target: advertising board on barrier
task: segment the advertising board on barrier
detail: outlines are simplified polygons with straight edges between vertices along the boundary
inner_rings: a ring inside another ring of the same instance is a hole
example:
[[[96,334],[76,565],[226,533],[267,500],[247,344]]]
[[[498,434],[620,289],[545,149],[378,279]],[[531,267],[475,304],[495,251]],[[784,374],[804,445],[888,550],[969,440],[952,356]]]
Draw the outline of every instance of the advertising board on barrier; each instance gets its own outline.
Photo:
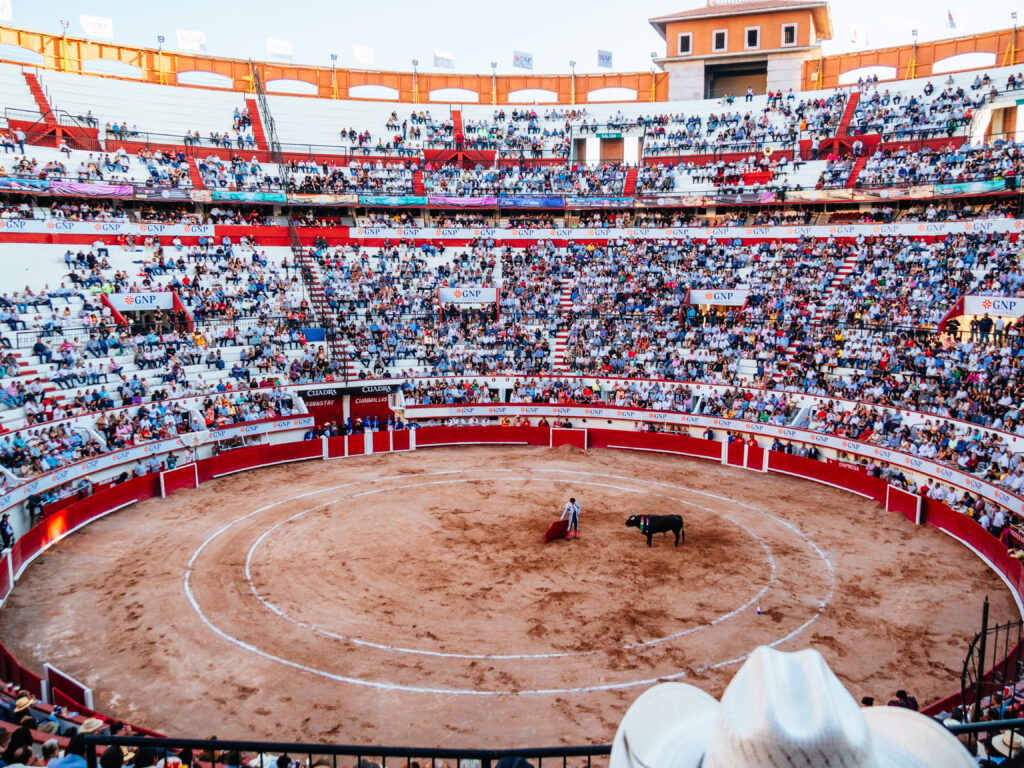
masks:
[[[286,197],[284,193],[276,192],[244,191],[237,191],[213,189],[211,198],[215,201],[225,201],[259,203],[286,203]]]
[[[0,219],[0,232],[18,232],[32,234],[60,235],[64,234],[93,236],[97,239],[126,235],[141,236],[200,236],[213,237],[215,232],[214,225],[113,222],[88,222],[53,219],[46,220]]]
[[[565,203],[565,207],[569,209],[595,209],[618,208],[633,208],[633,199],[626,197],[577,197],[575,198],[566,198]]]
[[[361,195],[358,197],[360,206],[423,206],[427,205],[427,196],[411,196],[407,195],[387,196],[365,196]]]
[[[994,317],[1006,317],[1019,318],[1024,315],[1024,298],[1019,298],[996,296],[969,295],[964,298],[964,315],[983,315],[987,314]]]
[[[914,222],[793,226],[732,227],[616,228],[517,228],[513,229],[407,228],[396,229],[380,227],[353,228],[349,232],[354,237],[437,239],[476,239],[483,231],[495,239],[523,240],[582,239],[607,240],[630,239],[640,240],[725,239],[783,239],[873,236],[939,237],[952,234],[1001,234],[1024,233],[1024,220],[1006,219],[989,219],[972,221]],[[499,198],[499,204],[504,206],[506,198]],[[537,200],[541,198],[523,198]]]
[[[428,203],[432,206],[465,207],[497,207],[498,203],[496,197],[477,197],[455,196],[432,196],[428,196]]]
[[[750,290],[746,289],[715,289],[691,288],[689,292],[689,304],[694,305],[727,306],[744,306],[749,298]]]
[[[704,429],[756,433],[760,436],[804,443],[864,457],[924,474],[988,499],[1018,514],[1024,513],[1024,499],[976,477],[945,465],[894,450],[841,437],[800,429],[733,419],[674,412],[592,406],[534,404],[509,404],[502,405],[412,406],[406,409],[410,418],[531,416],[545,415],[550,417],[637,420]]]
[[[152,442],[101,455],[44,475],[7,493],[0,497],[0,509],[5,509],[22,502],[31,495],[42,493],[89,474],[156,455],[184,448],[181,436]],[[312,427],[315,420],[310,416],[300,416],[233,426],[210,432],[206,443],[241,436],[251,436]]]
[[[296,193],[288,193],[286,197],[287,203],[321,206],[330,206],[357,205],[359,201],[358,195],[350,194],[318,194]]]
[[[313,400],[329,400],[340,399],[345,396],[373,396],[393,394],[401,389],[401,385],[397,384],[377,384],[351,385],[341,384],[335,385],[325,384],[297,391],[299,395],[305,402]]]
[[[443,304],[461,304],[494,303],[498,301],[498,293],[496,287],[468,286],[453,286],[451,287],[442,287],[438,289],[439,302]]]
[[[177,188],[141,187],[134,187],[134,199],[151,200],[192,201],[199,201],[193,196],[195,191]]]
[[[134,188],[130,185],[116,185],[92,183],[68,182],[60,182],[54,181],[49,184],[50,192],[56,195],[66,195],[115,198],[132,198],[134,194]]]
[[[162,310],[173,309],[174,292],[164,291],[166,292],[149,292],[115,293],[108,294],[107,297],[113,308],[121,312],[130,311],[134,312],[158,309]]]
[[[561,209],[565,207],[564,200],[560,198],[530,197],[525,196],[503,196],[498,199],[499,207]]]

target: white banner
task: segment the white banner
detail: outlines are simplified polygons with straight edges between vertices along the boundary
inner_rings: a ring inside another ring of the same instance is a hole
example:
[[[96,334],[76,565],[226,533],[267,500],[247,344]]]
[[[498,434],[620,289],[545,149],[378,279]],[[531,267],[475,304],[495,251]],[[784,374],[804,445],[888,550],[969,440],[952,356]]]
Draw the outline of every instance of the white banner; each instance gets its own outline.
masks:
[[[157,309],[173,309],[174,293],[166,292],[108,293],[108,298],[113,308],[119,311],[143,311]]]
[[[268,37],[266,40],[267,50],[272,55],[285,58],[291,58],[293,54],[293,49],[292,42],[287,40],[281,40]]]
[[[513,62],[513,67],[522,69],[533,70],[533,55],[534,54],[520,51],[514,51]]]
[[[415,419],[461,417],[541,416],[571,418],[613,419],[650,422],[737,432],[810,444],[883,461],[927,476],[982,496],[1019,514],[1024,510],[1024,499],[976,477],[953,468],[911,455],[869,444],[817,432],[740,420],[661,411],[583,406],[560,406],[544,404],[501,405],[407,406],[408,417]]]
[[[495,303],[497,299],[497,289],[493,287],[469,286],[459,286],[455,287],[439,287],[439,301],[443,304]]]
[[[716,289],[690,288],[690,305],[728,306],[743,306],[749,297],[750,291],[746,289]]]
[[[80,24],[85,34],[89,38],[100,38],[113,39],[113,26],[112,19],[105,17],[94,16],[85,14],[80,14]]]
[[[497,240],[556,240],[579,239],[608,240],[680,240],[688,238],[695,240],[721,239],[766,240],[790,240],[808,237],[819,238],[850,238],[876,236],[940,237],[959,233],[989,234],[1024,233],[1024,220],[1006,219],[992,219],[980,221],[960,221],[922,224],[916,223],[829,225],[813,226],[733,227],[627,228],[566,228],[544,229],[522,228],[408,228],[354,227],[348,233],[355,237],[433,239],[443,238],[460,239],[491,238]]]
[[[12,21],[13,17],[12,0],[0,0],[0,21]]]
[[[94,236],[97,240],[106,239],[129,234],[136,236],[200,236],[213,237],[215,233],[214,225],[201,225],[115,222],[88,222],[53,220],[34,220],[0,219],[0,233],[19,233],[56,235],[65,234]]]
[[[612,65],[613,56],[612,52],[598,49],[597,54],[597,67],[612,68],[613,64]]]
[[[964,302],[964,314],[969,315],[982,315],[986,314],[996,317],[1007,317],[1018,318],[1024,315],[1024,298],[1018,298],[994,296],[967,295]]]
[[[440,68],[455,69],[455,53],[447,51],[433,50],[433,56],[434,66]]]
[[[374,65],[375,53],[373,48],[356,44],[352,44],[353,59],[360,64],[368,67]]]
[[[176,32],[177,45],[179,49],[183,50],[204,51],[206,46],[206,37],[204,32],[200,31],[178,29]]]

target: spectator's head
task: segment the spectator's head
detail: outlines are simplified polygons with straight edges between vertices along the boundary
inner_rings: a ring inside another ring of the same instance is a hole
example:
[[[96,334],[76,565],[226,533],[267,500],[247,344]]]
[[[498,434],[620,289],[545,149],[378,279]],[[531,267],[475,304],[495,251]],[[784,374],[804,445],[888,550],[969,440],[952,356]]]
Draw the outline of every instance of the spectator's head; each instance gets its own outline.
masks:
[[[843,766],[847,768],[969,768],[975,764],[970,755],[951,734],[936,721],[905,708],[860,708],[816,650],[785,653],[762,647],[755,650],[734,677],[719,702],[694,686],[675,683],[660,684],[643,693],[627,711],[614,739],[610,768],[710,768]]]
[[[105,749],[100,758],[100,764],[101,768],[122,768],[124,760],[124,753],[120,746],[110,746]]]

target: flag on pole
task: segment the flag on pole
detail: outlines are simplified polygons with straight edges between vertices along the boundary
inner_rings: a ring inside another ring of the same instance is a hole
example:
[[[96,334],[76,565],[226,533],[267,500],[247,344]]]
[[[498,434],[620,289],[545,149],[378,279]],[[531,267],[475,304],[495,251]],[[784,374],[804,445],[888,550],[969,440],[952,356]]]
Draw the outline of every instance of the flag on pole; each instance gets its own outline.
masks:
[[[0,21],[10,21],[13,19],[12,6],[12,0],[0,0]]]
[[[291,41],[268,38],[266,40],[268,52],[272,55],[283,58],[292,58],[293,52],[293,47]]]
[[[951,9],[947,9],[947,25],[949,29],[956,29],[956,25],[954,17]]]
[[[201,51],[205,50],[206,44],[205,33],[201,31],[187,30],[178,29],[176,32],[177,45],[180,50],[188,50]]]
[[[513,67],[522,69],[533,70],[533,54],[516,50],[513,57]]]
[[[356,44],[352,45],[353,58],[360,64],[368,67],[374,65],[375,53],[373,48]]]
[[[434,66],[440,68],[455,69],[455,54],[449,51],[433,50],[433,56]]]
[[[100,38],[113,39],[113,28],[112,19],[104,17],[93,16],[84,14],[80,14],[79,18],[81,26],[87,37],[92,38]]]
[[[613,64],[612,63],[613,56],[612,52],[599,49],[597,53],[597,67],[612,68]]]

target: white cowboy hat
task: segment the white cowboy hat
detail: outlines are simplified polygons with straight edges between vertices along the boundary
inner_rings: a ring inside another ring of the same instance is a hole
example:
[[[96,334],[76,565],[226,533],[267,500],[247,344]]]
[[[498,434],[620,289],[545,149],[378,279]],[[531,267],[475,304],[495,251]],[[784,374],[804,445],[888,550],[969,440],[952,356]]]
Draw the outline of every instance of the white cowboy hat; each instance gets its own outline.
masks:
[[[850,768],[972,768],[976,763],[958,740],[937,722],[909,709],[894,707],[860,708],[816,650],[806,650],[789,654],[762,647],[755,650],[734,677],[719,702],[694,686],[665,682],[646,691],[628,708],[613,741],[610,768],[818,768],[823,765]]]

